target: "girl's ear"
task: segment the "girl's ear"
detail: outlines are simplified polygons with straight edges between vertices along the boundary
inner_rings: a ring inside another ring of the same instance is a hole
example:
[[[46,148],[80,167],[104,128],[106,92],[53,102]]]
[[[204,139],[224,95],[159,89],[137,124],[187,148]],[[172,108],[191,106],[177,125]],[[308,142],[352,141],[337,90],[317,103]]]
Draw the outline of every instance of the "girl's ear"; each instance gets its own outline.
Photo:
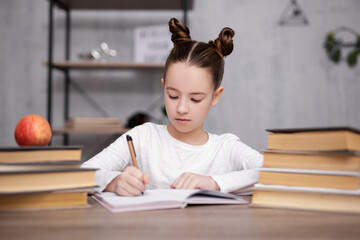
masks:
[[[219,88],[215,90],[212,101],[212,106],[215,106],[218,102],[222,93],[224,89],[223,87],[219,87]]]
[[[165,84],[165,81],[163,77],[161,80],[161,84],[164,88]]]

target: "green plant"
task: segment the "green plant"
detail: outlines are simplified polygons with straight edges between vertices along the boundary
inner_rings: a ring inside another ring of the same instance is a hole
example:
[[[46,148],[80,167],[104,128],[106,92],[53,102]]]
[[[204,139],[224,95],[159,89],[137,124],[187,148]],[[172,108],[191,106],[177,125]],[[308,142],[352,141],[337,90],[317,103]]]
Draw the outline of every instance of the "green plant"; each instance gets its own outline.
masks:
[[[340,46],[335,37],[335,33],[332,31],[333,32],[329,32],[326,38],[325,45],[326,50],[330,59],[334,62],[337,63],[340,61],[341,57],[341,55]]]
[[[360,54],[360,34],[356,33],[353,29],[346,27],[340,27],[340,28],[333,30],[335,31],[330,31],[326,36],[324,47],[330,60],[336,63],[339,63],[342,57],[342,53],[341,48],[344,47],[351,47],[353,48],[349,53],[346,58],[347,63],[350,67],[354,67],[357,63],[357,59]],[[336,38],[336,34],[337,34],[341,32],[349,32],[356,36],[356,42],[350,43],[343,43],[341,39]]]

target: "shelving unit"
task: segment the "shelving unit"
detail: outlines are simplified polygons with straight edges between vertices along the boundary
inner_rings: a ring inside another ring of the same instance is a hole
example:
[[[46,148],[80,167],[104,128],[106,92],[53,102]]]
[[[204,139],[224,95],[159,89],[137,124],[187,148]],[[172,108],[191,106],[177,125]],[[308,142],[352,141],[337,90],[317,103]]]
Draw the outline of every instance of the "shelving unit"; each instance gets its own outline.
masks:
[[[152,70],[163,69],[164,65],[159,63],[145,63],[123,62],[98,62],[86,61],[82,62],[78,61],[79,62],[63,61],[57,61],[52,63],[53,69],[64,70],[62,71],[69,70],[118,70],[122,69],[145,70]],[[47,65],[49,64],[47,63],[43,63]]]
[[[183,22],[187,24],[187,11],[192,8],[193,2],[192,0],[107,0],[49,0],[49,16],[48,39],[48,61],[44,63],[48,67],[47,85],[48,83],[47,102],[47,118],[50,124],[52,124],[53,101],[52,97],[53,87],[53,71],[56,70],[63,72],[64,76],[64,120],[69,120],[69,99],[71,82],[70,73],[71,70],[134,70],[161,70],[165,66],[162,64],[126,62],[92,62],[70,61],[70,54],[71,11],[78,10],[181,10],[183,13]],[[65,12],[65,57],[64,61],[53,61],[54,31],[54,7],[61,9]],[[123,134],[127,129],[100,130],[88,129],[77,130],[64,127],[59,129],[53,129],[54,134],[60,134],[64,135],[64,144],[68,145],[68,134],[78,133],[81,134]]]

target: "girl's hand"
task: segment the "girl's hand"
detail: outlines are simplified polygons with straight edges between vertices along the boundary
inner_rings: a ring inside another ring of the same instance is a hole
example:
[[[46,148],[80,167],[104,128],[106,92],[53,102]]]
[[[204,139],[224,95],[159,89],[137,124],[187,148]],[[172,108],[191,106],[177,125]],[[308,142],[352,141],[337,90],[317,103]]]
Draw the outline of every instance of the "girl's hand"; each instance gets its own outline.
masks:
[[[173,183],[170,187],[173,189],[194,189],[213,190],[220,190],[219,186],[218,185],[213,178],[209,176],[205,176],[187,172],[182,174],[173,182]]]
[[[107,186],[104,191],[114,192],[115,193],[122,196],[137,196],[139,195],[146,190],[146,189],[145,185],[149,183],[150,181],[150,176],[142,173],[140,170],[135,167],[131,166],[129,166],[125,168],[123,172],[111,181]]]

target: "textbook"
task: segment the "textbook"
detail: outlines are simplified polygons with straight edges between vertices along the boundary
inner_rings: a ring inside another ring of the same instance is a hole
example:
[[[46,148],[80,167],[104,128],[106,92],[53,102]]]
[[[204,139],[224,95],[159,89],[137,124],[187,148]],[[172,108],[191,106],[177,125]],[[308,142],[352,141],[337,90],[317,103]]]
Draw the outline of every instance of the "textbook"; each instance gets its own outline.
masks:
[[[0,148],[0,163],[22,163],[45,162],[68,161],[76,161],[80,162],[81,158],[82,146],[54,146],[34,147],[30,146],[28,147],[14,147]]]
[[[68,127],[82,126],[84,125],[88,126],[97,125],[113,125],[122,124],[117,117],[75,117],[67,120],[66,125]]]
[[[59,190],[88,187],[89,188],[96,186],[95,179],[95,173],[96,169],[86,168],[80,168],[74,167],[76,168],[34,169],[16,169],[0,171],[0,194],[7,194],[21,192],[46,191],[47,190]]]
[[[328,127],[326,128],[306,128],[284,129],[267,129],[266,131],[271,132],[268,136],[268,149],[289,150],[317,150],[321,151],[332,150],[347,150],[360,151],[360,131],[357,129],[349,127]]]
[[[0,194],[0,211],[17,210],[27,210],[50,209],[77,208],[80,207],[89,207],[87,200],[87,194],[90,189],[86,188],[80,188],[78,189],[55,191],[33,192],[27,192],[12,194]]]
[[[308,151],[274,150],[264,150],[263,152],[264,156],[263,167],[280,168],[312,169],[329,170],[360,171],[360,152],[345,150],[341,151]]]
[[[360,171],[341,171],[319,170],[313,170],[275,168],[261,168],[259,174],[259,184],[275,185],[294,186],[307,187],[324,188],[347,189],[360,189]]]
[[[239,196],[233,194],[216,191],[193,189],[156,189],[152,190],[146,190],[143,195],[132,197],[119,196],[114,193],[109,192],[97,193],[92,197],[108,210],[113,213],[138,211],[155,210],[163,209],[184,208],[190,204],[248,204],[248,201]]]
[[[0,163],[0,173],[5,172],[33,171],[38,170],[45,170],[66,169],[77,169],[81,168],[81,163],[77,161],[76,162],[68,161],[60,161],[56,162],[48,162],[44,163],[40,162],[20,163]]]
[[[325,211],[351,213],[360,213],[360,189],[354,190],[329,189],[323,188],[296,187],[256,184],[253,190],[252,202],[250,206],[255,207],[261,207],[280,208],[289,209],[306,210]]]

